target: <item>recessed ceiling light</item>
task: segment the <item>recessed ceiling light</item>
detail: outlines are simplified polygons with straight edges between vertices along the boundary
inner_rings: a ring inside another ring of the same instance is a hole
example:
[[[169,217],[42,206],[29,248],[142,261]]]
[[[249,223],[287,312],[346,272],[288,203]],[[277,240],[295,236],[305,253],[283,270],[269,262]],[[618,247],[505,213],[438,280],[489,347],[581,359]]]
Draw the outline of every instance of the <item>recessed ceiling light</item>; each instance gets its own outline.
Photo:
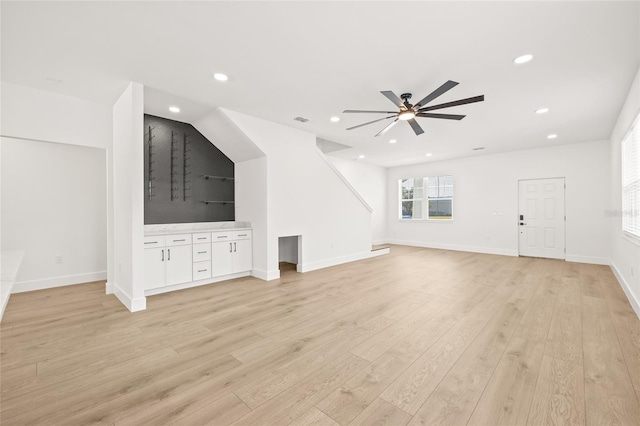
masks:
[[[547,139],[555,139],[559,136],[556,134],[549,134],[547,137]]]
[[[336,116],[332,116],[330,119],[331,122],[339,122],[340,120],[340,118]]]
[[[533,55],[529,54],[525,54],[514,59],[514,63],[517,64],[523,64],[528,62],[532,60],[533,59]]]
[[[427,152],[426,157],[428,157],[432,156],[432,153],[428,153]]]
[[[216,73],[213,75],[214,79],[215,79],[219,81],[226,81],[228,80],[228,76],[222,73]]]
[[[170,105],[169,110],[174,113],[178,113],[180,112],[180,108],[175,106],[171,106]]]
[[[549,108],[543,107],[544,108],[540,108],[534,112],[536,112],[536,114],[543,114],[548,112],[549,110]]]
[[[365,158],[365,155],[360,154],[358,158],[363,159]]]
[[[388,141],[390,142],[389,143],[393,144],[397,143],[397,140],[396,139],[392,139]]]

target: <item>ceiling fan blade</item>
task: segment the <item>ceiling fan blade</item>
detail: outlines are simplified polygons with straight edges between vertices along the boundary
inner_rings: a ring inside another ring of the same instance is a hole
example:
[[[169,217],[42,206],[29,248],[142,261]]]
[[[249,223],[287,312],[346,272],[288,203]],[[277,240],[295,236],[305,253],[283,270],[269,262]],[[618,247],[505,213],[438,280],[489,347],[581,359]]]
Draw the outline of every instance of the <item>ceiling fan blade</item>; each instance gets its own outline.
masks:
[[[404,102],[396,95],[391,91],[381,91],[380,93],[382,94],[390,100],[397,106],[401,109],[403,110],[407,109],[407,108]]]
[[[455,120],[459,120],[463,119],[466,115],[445,114],[429,113],[419,113],[415,116],[422,117],[433,118],[446,119]]]
[[[380,121],[395,117],[397,116],[395,115],[391,115],[393,116],[390,116],[375,120],[365,123],[348,128],[345,130],[350,130],[358,128],[364,126]]]
[[[406,121],[409,123],[416,135],[420,135],[420,134],[424,133],[424,131],[418,123],[413,118]]]
[[[418,108],[425,105],[454,87],[460,83],[449,80],[417,103],[416,106]]]
[[[451,107],[461,105],[478,102],[484,101],[484,95],[464,99],[427,107],[422,108],[418,109],[418,112],[422,112]]]
[[[385,133],[397,123],[399,119],[397,117],[393,122],[388,125],[383,129],[374,136],[376,137],[382,135]]]
[[[398,113],[395,111],[380,111],[360,110],[344,110],[343,113],[379,113],[394,114]]]

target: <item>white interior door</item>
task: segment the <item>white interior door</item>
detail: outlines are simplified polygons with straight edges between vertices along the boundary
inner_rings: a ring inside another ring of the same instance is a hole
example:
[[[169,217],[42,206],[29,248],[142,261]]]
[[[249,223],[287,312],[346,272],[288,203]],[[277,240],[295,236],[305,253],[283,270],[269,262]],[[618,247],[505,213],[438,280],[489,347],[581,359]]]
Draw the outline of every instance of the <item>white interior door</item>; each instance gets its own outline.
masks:
[[[549,178],[547,179],[523,180],[519,181],[519,219],[518,223],[519,235],[519,255],[524,256],[565,259],[565,178]]]

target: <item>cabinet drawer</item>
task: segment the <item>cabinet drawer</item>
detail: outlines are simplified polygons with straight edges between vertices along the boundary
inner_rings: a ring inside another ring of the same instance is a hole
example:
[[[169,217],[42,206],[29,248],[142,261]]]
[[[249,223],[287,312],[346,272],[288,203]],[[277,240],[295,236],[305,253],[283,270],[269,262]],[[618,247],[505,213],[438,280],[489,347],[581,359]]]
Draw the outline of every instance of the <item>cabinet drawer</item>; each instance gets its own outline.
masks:
[[[200,262],[193,263],[193,280],[196,281],[212,277],[211,269],[211,261],[202,261]]]
[[[223,241],[232,240],[233,238],[233,231],[228,231],[224,232],[212,232],[212,242],[216,242]]]
[[[211,260],[211,244],[207,243],[200,244],[193,244],[193,263],[197,262]]]
[[[190,234],[177,234],[175,235],[167,235],[166,238],[165,242],[166,246],[188,245],[192,243],[192,235]]]
[[[193,234],[193,242],[194,244],[205,243],[210,243],[211,241],[211,234],[212,233],[209,232],[205,233],[197,233]]]
[[[165,236],[148,236],[144,237],[144,248],[164,247],[165,245]]]
[[[251,235],[251,230],[244,230],[240,231],[234,231],[233,234],[233,238],[237,240],[246,239],[251,239],[252,233]]]

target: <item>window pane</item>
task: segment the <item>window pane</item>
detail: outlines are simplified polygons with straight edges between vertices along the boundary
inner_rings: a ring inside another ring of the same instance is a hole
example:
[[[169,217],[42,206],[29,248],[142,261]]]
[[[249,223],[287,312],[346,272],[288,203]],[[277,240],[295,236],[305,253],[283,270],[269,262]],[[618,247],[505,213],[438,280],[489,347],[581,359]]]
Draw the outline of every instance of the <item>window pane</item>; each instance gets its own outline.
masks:
[[[402,219],[412,219],[413,217],[413,210],[414,202],[412,201],[402,201]]]
[[[429,219],[452,219],[452,200],[429,200]]]
[[[414,197],[414,182],[413,178],[409,178],[411,179],[403,179],[401,184],[402,188],[402,199],[413,199]]]

